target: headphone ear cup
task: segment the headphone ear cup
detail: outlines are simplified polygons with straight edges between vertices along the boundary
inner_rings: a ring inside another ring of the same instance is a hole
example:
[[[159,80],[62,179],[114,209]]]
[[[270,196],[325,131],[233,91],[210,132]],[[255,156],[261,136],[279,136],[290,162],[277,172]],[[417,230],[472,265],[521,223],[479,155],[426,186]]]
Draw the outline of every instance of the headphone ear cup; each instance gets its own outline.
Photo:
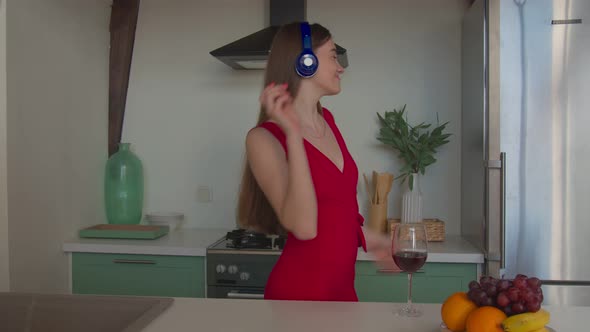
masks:
[[[318,60],[315,54],[303,51],[298,57],[295,68],[297,73],[302,77],[307,78],[312,77],[316,73],[318,66]]]
[[[308,78],[313,76],[316,72],[319,64],[318,60],[312,49],[311,34],[311,30],[308,22],[301,22],[300,27],[301,31],[302,45],[302,51],[298,57],[295,65],[295,69],[298,75],[304,78]]]

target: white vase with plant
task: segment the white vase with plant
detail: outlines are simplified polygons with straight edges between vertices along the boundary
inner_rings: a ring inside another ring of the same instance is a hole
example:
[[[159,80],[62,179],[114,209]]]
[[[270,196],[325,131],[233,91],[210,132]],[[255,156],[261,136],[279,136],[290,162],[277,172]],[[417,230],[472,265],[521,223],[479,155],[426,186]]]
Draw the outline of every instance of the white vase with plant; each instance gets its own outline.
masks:
[[[419,174],[424,175],[427,167],[438,161],[434,156],[438,148],[448,143],[451,134],[444,133],[448,122],[439,125],[430,131],[431,124],[422,123],[412,126],[408,123],[404,105],[400,110],[385,111],[384,116],[377,113],[381,125],[377,140],[398,151],[398,156],[404,163],[399,175],[402,185],[408,178],[408,186],[402,197],[401,223],[421,222],[423,218],[422,194],[419,183]]]

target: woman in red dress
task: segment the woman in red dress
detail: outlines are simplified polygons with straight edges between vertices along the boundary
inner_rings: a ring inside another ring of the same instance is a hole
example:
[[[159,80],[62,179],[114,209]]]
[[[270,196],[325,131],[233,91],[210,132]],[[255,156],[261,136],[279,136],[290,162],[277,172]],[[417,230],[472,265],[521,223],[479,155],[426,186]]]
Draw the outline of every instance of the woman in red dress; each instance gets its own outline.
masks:
[[[331,112],[321,106],[320,97],[339,94],[341,76],[344,70],[337,60],[336,48],[329,31],[319,24],[308,25],[304,22],[284,25],[274,38],[265,74],[265,87],[260,96],[261,109],[257,126],[249,131],[246,140],[247,160],[241,188],[238,211],[240,225],[269,233],[287,231],[288,235],[283,251],[268,280],[265,291],[265,299],[298,300],[358,301],[354,286],[356,256],[359,246],[376,254],[377,258],[392,264],[390,242],[386,237],[368,232],[362,228],[363,218],[358,212],[357,195],[358,169],[342,137]]]

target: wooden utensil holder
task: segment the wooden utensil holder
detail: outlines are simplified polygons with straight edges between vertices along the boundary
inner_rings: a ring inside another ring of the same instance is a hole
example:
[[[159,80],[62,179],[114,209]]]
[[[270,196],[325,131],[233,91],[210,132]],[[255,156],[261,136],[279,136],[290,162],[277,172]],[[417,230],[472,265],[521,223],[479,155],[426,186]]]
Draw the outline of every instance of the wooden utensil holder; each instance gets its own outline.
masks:
[[[369,209],[369,220],[368,224],[369,228],[377,232],[382,233],[386,233],[387,229],[387,202],[383,202],[378,204],[371,203]]]

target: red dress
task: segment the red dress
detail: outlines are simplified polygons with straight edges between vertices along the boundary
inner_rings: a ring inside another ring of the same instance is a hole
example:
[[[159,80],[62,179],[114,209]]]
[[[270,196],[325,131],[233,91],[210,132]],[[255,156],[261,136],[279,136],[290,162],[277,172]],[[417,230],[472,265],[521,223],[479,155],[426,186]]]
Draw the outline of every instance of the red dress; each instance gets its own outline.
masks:
[[[347,148],[330,112],[324,108],[323,116],[333,132],[343,156],[344,164],[342,171],[329,159],[309,142],[304,140],[305,148],[316,193],[318,226],[317,235],[313,240],[302,241],[297,239],[293,234],[289,233],[282,254],[271,273],[265,289],[265,299],[286,300],[347,301],[358,301],[354,286],[356,257],[359,245],[366,251],[365,239],[361,227],[364,220],[358,212],[356,193],[358,177],[358,169]],[[286,137],[278,125],[272,122],[266,122],[259,125],[271,132],[280,142],[287,153]]]

